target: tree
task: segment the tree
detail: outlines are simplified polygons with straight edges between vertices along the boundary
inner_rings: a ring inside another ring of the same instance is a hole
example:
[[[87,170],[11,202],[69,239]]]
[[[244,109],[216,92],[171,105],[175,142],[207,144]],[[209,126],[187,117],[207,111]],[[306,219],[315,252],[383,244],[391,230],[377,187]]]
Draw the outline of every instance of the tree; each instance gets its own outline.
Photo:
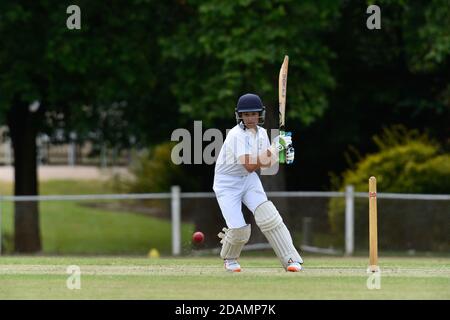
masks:
[[[191,1],[182,5],[187,16],[177,27],[174,33],[161,40],[166,58],[177,65],[173,90],[181,106],[181,112],[195,119],[201,119],[210,126],[218,119],[229,119],[233,112],[238,96],[249,91],[257,92],[271,109],[277,109],[278,101],[278,73],[285,54],[290,56],[288,91],[289,117],[292,121],[296,118],[307,124],[312,122],[323,113],[327,105],[326,93],[334,84],[329,72],[328,60],[333,56],[322,41],[321,36],[333,22],[338,6],[332,1],[308,1],[301,3],[294,1],[210,1]]]
[[[129,137],[134,134],[140,142],[159,140],[175,122],[174,118],[164,118],[160,110],[176,113],[176,108],[167,92],[165,82],[170,78],[165,72],[168,68],[155,62],[159,58],[158,37],[163,28],[170,28],[171,19],[167,19],[169,6],[155,1],[136,1],[124,3],[107,3],[80,2],[81,16],[81,30],[69,30],[66,26],[66,4],[49,1],[30,2],[26,1],[3,1],[0,5],[0,36],[4,50],[0,51],[0,120],[7,122],[13,143],[15,176],[14,195],[38,195],[38,185],[36,169],[36,134],[43,131],[51,135],[57,128],[63,128],[66,133],[76,129],[81,139],[94,133],[103,141],[118,144],[130,144]],[[35,252],[40,250],[39,217],[37,204],[16,202],[15,207],[15,249],[19,252]],[[30,106],[34,102],[40,107],[34,112],[30,111]]]
[[[348,166],[344,154],[351,152],[350,145],[362,155],[375,151],[377,147],[370,141],[373,135],[392,125],[401,124],[409,128],[426,132],[448,149],[450,106],[450,79],[448,74],[450,46],[448,35],[450,29],[449,20],[450,10],[447,1],[397,1],[388,0],[377,2],[381,9],[381,30],[369,30],[366,26],[368,2],[346,1],[341,3],[340,18],[333,31],[328,37],[327,44],[336,57],[331,64],[331,73],[338,86],[328,95],[329,107],[321,119],[308,128],[300,128],[298,133],[302,138],[298,150],[303,152],[303,157],[299,157],[298,166],[303,169],[290,173],[291,183],[302,182],[302,187],[307,190],[314,188],[329,189],[329,172],[343,172]]]

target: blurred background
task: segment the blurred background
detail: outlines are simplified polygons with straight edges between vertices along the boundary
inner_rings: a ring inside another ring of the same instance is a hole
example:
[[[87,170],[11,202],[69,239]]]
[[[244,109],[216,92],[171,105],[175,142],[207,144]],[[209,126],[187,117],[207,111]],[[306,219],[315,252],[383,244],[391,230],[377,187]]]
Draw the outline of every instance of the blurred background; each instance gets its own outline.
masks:
[[[293,133],[296,156],[294,165],[283,166],[276,176],[261,177],[267,192],[285,192],[272,197],[293,235],[296,246],[309,246],[330,254],[367,253],[367,197],[354,196],[354,247],[350,252],[345,239],[345,189],[351,185],[356,193],[367,192],[368,177],[377,176],[379,193],[430,195],[448,195],[443,197],[379,198],[379,252],[443,254],[449,252],[450,236],[450,7],[447,0],[419,1],[379,0],[381,29],[369,29],[367,8],[372,3],[364,1],[323,1],[181,0],[170,1],[140,0],[98,2],[86,1],[0,1],[0,184],[1,254],[24,253],[64,254],[118,254],[145,255],[153,247],[163,254],[173,254],[173,232],[180,234],[178,254],[194,254],[219,248],[217,234],[225,224],[212,192],[214,165],[202,164],[174,165],[171,160],[171,133],[179,127],[193,132],[194,121],[202,121],[202,129],[217,128],[224,132],[235,125],[234,110],[238,97],[248,91],[259,94],[267,109],[265,128],[278,128],[278,73],[285,54],[289,56],[286,127]],[[110,194],[120,195],[156,193],[148,198],[101,198],[77,199],[63,196]],[[172,186],[180,186],[180,227],[173,230],[174,199]],[[205,243],[192,245],[191,236],[196,229],[206,233]],[[264,243],[262,234],[254,227],[250,244]],[[290,192],[325,192],[318,196]],[[252,215],[244,209],[246,219],[253,224]],[[33,196],[60,195],[54,199]],[[67,10],[74,3],[80,11]],[[68,28],[78,22],[80,28]]]

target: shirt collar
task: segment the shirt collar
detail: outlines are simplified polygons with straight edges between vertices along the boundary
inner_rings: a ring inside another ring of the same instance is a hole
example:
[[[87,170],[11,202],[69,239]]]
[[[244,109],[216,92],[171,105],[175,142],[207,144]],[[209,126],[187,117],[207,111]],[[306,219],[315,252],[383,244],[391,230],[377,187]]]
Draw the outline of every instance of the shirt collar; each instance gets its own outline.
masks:
[[[240,128],[246,132],[250,132],[246,130],[249,129],[244,125],[243,121],[240,121],[238,125],[239,125]],[[257,134],[259,129],[257,124],[256,128],[256,132]]]

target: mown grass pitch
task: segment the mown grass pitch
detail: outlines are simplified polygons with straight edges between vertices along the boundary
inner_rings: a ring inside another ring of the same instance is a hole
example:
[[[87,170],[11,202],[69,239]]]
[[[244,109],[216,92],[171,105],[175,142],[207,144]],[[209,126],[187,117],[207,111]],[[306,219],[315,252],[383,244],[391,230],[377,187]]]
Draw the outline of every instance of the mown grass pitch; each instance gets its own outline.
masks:
[[[157,259],[118,257],[49,257],[7,256],[0,258],[0,299],[137,299],[170,300],[273,299],[277,300],[328,299],[450,299],[450,258],[396,258],[392,257],[380,258],[381,276],[381,288],[369,290],[367,286],[367,258],[305,257],[305,270],[300,273],[287,273],[280,266],[276,258],[242,257],[240,261],[243,268],[243,272],[231,274],[224,271],[220,259],[215,257],[161,258]],[[66,272],[69,265],[79,265],[81,272],[81,289],[68,290],[66,283],[69,276]]]

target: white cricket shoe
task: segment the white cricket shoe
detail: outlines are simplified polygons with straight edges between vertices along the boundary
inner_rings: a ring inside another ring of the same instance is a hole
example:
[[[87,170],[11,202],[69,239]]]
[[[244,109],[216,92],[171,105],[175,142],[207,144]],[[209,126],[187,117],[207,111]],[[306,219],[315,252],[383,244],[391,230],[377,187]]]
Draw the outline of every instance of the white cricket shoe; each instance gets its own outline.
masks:
[[[237,259],[224,259],[224,266],[227,271],[232,272],[240,272],[241,270],[240,264],[238,263]]]
[[[286,269],[286,271],[293,272],[298,272],[302,270],[302,265],[298,262],[292,262],[290,263],[289,263]]]

